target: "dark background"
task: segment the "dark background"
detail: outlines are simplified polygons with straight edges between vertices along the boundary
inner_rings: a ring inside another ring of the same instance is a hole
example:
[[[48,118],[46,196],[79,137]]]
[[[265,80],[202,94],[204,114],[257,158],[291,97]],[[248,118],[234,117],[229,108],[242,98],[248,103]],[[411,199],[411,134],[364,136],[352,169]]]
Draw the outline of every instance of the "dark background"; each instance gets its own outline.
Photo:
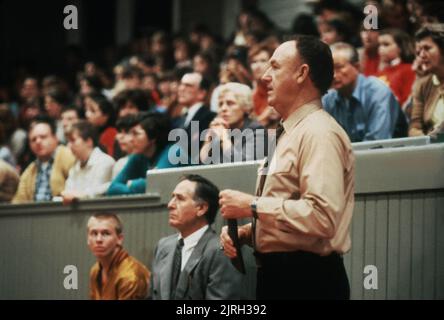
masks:
[[[115,58],[119,55],[116,51],[116,0],[79,0],[78,13],[79,31],[65,30],[63,26],[63,21],[66,16],[63,12],[63,8],[69,4],[76,4],[76,2],[61,0],[28,1],[20,0],[0,0],[0,85],[8,86],[21,75],[32,74],[39,76],[51,73],[67,73],[87,57],[102,65],[108,62],[103,61],[104,51],[111,50],[108,55]],[[172,0],[153,1],[135,0],[132,38],[139,37],[159,28],[170,32],[171,24]],[[68,32],[82,32],[81,43],[73,46],[68,44]]]

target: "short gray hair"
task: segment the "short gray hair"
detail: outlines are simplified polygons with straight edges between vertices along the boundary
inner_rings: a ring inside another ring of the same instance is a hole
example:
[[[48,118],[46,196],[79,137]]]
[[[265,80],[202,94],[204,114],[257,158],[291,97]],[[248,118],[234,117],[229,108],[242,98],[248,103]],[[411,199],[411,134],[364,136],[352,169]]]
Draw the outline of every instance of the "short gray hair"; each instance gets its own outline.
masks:
[[[348,55],[349,62],[354,64],[359,62],[359,58],[358,53],[355,47],[350,44],[343,42],[338,42],[331,45],[330,48],[332,52],[333,53],[337,51],[346,51]]]
[[[244,109],[246,113],[250,113],[253,107],[252,94],[252,89],[248,86],[244,84],[233,82],[229,82],[224,84],[219,87],[219,98],[227,92],[232,92],[235,96],[237,103]]]

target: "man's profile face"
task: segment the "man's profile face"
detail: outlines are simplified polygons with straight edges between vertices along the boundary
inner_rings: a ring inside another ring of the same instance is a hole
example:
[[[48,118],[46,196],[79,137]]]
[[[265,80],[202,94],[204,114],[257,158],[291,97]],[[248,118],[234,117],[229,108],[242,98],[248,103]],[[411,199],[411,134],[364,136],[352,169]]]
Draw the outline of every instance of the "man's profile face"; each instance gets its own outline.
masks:
[[[55,150],[57,146],[58,142],[56,137],[52,131],[49,125],[45,123],[39,123],[34,125],[30,131],[29,136],[29,141],[31,149],[38,159],[45,161],[50,157]]]
[[[298,54],[297,54],[295,41],[290,41],[282,44],[277,48],[270,59],[269,66],[262,79],[267,85],[268,103],[279,111],[291,104],[295,96],[295,91],[298,85],[295,79],[295,71],[300,66],[301,62]]]
[[[189,74],[185,74],[182,78],[181,82],[178,89],[178,99],[179,103],[188,107],[189,107],[201,100],[199,96],[200,91],[199,86],[201,79],[202,79],[200,75],[195,73],[191,73]]]
[[[350,61],[348,54],[345,50],[337,50],[332,53],[333,57],[334,65],[334,77],[332,85],[333,89],[340,90],[346,88],[354,84],[357,78],[359,73],[357,67],[353,65]]]
[[[196,183],[188,180],[184,180],[179,183],[174,190],[172,194],[172,197],[168,204],[169,216],[169,222],[170,226],[179,230],[180,231],[188,230],[190,226],[193,226],[196,220],[198,211],[199,211],[198,204],[193,198],[196,186]]]
[[[87,231],[88,229],[87,241],[89,248],[96,258],[102,259],[111,257],[115,251],[118,247],[122,246],[123,240],[123,234],[117,234],[116,229],[116,223],[113,219],[109,218],[101,218],[91,217],[88,222]]]
[[[93,146],[91,142],[89,143],[82,138],[79,134],[78,130],[74,130],[70,136],[68,138],[68,147],[69,147],[76,158],[82,161],[88,158],[90,150],[91,151],[93,147]]]

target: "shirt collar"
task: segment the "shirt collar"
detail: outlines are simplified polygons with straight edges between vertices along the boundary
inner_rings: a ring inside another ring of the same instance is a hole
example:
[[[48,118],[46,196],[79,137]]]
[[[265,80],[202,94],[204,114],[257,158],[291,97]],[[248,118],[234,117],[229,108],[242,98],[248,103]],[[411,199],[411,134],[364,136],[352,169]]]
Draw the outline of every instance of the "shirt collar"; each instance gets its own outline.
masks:
[[[322,108],[321,100],[319,99],[315,99],[303,105],[294,112],[282,123],[285,131],[290,132],[293,127],[294,127],[309,114]]]
[[[82,168],[86,168],[91,166],[99,160],[98,157],[99,153],[101,152],[99,148],[97,147],[95,147],[92,151],[84,167]],[[77,169],[81,169],[81,162],[78,160],[75,165]]]
[[[441,84],[438,78],[434,73],[432,76],[432,81],[435,86],[440,86]]]
[[[112,259],[109,266],[109,271],[110,269],[111,273],[114,271],[116,265],[118,265],[125,259],[129,256],[128,252],[120,246],[119,245],[117,250],[118,250]],[[99,266],[100,270],[100,272],[103,268],[102,264],[98,261]],[[101,273],[102,272],[98,273],[101,274]]]
[[[203,102],[200,102],[196,103],[190,107],[189,107],[187,112],[187,116],[185,120],[185,124],[188,124],[194,116],[203,105]]]
[[[209,227],[209,225],[206,225],[196,231],[185,238],[184,239],[184,248],[185,250],[196,246],[200,239]],[[178,240],[181,238],[181,235],[179,235]]]
[[[44,163],[52,164],[54,162],[55,154],[58,148],[58,146],[52,154],[50,158],[47,162],[43,162],[39,159],[37,157],[36,162],[36,164],[39,169],[42,165]]]
[[[396,58],[390,62],[390,66],[396,66],[400,64],[401,64],[401,60],[398,56],[398,58]]]
[[[354,89],[351,96],[352,97],[359,101],[360,101],[360,97],[361,93],[362,82],[365,81],[365,77],[363,74],[359,74],[356,80],[355,88]],[[339,91],[335,90],[336,96],[335,98],[336,102],[342,102],[342,100],[346,99],[350,99],[343,96],[339,94]]]
[[[365,79],[364,75],[360,74],[359,74],[357,78],[356,84],[352,94],[352,98],[353,97],[359,101],[360,100],[362,84],[365,80]]]

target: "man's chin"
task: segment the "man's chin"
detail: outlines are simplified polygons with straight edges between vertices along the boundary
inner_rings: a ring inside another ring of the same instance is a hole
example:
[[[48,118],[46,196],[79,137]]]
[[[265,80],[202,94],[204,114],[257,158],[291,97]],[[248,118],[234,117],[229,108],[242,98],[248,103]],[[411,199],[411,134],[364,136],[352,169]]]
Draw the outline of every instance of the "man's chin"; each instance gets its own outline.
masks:
[[[97,259],[99,259],[103,258],[107,256],[107,253],[103,251],[96,251],[95,250],[94,255]]]
[[[170,218],[168,222],[170,227],[175,228],[176,224],[175,221]]]

